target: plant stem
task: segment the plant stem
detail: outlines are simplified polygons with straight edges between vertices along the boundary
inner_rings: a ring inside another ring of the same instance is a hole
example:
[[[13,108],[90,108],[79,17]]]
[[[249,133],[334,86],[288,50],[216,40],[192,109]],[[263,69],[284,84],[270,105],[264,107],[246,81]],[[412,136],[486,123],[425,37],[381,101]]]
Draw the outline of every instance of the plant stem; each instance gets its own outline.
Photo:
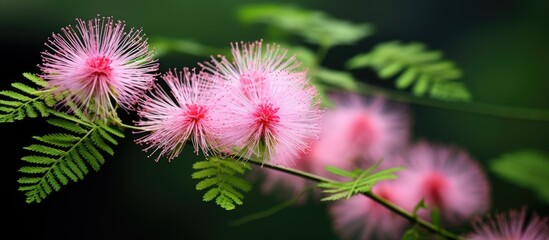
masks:
[[[330,47],[328,44],[320,44],[319,48],[316,53],[316,57],[317,65],[320,66],[323,61],[324,60],[326,56],[328,51],[329,51]]]
[[[380,95],[392,100],[426,106],[435,108],[451,110],[472,113],[482,115],[512,119],[538,121],[549,121],[549,111],[536,109],[509,107],[490,104],[478,103],[470,102],[464,103],[441,101],[439,101],[427,98],[412,96],[408,94],[404,94],[399,91],[386,89],[363,83],[357,81],[357,87],[356,92],[361,94],[376,95]]]
[[[391,211],[413,223],[418,225],[433,233],[437,234],[444,237],[448,239],[457,240],[463,240],[463,238],[457,235],[436,226],[431,223],[417,217],[405,210],[395,205],[376,195],[370,191],[362,194],[376,202],[382,205]],[[333,180],[316,175],[295,169],[279,166],[253,159],[248,159],[247,161],[253,164],[260,166],[265,167],[290,174],[296,176],[320,183],[326,182],[327,183],[333,183]]]
[[[142,128],[135,126],[124,124],[120,122],[120,126],[124,127],[124,128],[140,131],[145,131]]]

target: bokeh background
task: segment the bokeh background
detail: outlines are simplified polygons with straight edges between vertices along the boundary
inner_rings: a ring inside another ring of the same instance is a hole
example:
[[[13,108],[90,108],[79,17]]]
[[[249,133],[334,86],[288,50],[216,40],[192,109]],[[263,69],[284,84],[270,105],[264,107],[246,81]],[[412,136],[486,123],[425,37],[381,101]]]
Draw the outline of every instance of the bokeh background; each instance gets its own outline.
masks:
[[[24,194],[17,191],[18,169],[21,165],[20,157],[25,153],[21,148],[31,143],[31,136],[45,134],[46,126],[39,119],[0,125],[2,145],[1,189],[4,200],[2,217],[9,223],[1,226],[4,236],[11,234],[38,239],[60,238],[93,239],[115,238],[136,239],[336,239],[324,204],[314,202],[286,209],[273,216],[236,227],[230,226],[227,222],[281,203],[279,198],[261,194],[256,186],[246,197],[244,206],[228,212],[213,204],[201,202],[201,194],[194,190],[195,182],[190,176],[194,156],[186,154],[171,162],[150,160],[132,140],[136,138],[129,132],[115,154],[98,173],[91,173],[82,182],[74,183],[51,195],[41,204],[25,204]],[[368,22],[376,25],[377,33],[353,46],[335,47],[328,54],[324,65],[340,70],[345,60],[358,53],[368,51],[377,43],[390,40],[421,41],[433,49],[443,50],[447,58],[455,61],[465,74],[462,80],[472,92],[474,101],[511,106],[549,109],[549,32],[549,1],[519,0],[484,0],[438,1],[434,0],[334,1],[303,0],[299,2],[277,1],[273,3],[289,3],[310,9],[324,11],[333,17],[359,23]],[[247,26],[237,23],[236,10],[241,6],[265,1],[239,0],[196,0],[116,1],[108,0],[86,1],[0,0],[0,45],[2,78],[0,85],[5,90],[12,81],[22,81],[21,72],[37,72],[46,39],[63,26],[75,23],[74,18],[90,19],[99,14],[125,20],[129,26],[142,27],[148,37],[186,38],[221,48],[234,41],[249,41],[264,38],[261,26]],[[511,120],[412,105],[413,138],[456,145],[465,148],[485,166],[504,153],[525,149],[537,149],[549,153],[549,124],[545,122]],[[533,191],[511,184],[488,171],[492,187],[492,212],[525,206],[544,215],[549,215],[549,208]],[[169,54],[160,58],[161,70],[194,65],[201,58],[180,54]]]

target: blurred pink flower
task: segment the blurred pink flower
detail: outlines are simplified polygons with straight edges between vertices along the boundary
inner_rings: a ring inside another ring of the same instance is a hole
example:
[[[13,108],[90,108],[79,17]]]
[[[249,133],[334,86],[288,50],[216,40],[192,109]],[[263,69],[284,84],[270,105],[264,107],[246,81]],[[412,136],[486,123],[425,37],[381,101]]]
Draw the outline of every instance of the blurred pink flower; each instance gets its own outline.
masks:
[[[484,224],[479,221],[474,224],[475,231],[467,237],[467,239],[476,240],[499,240],[503,239],[522,240],[545,240],[549,239],[549,227],[547,218],[541,218],[534,214],[532,218],[528,224],[526,224],[526,210],[524,209],[520,211],[509,211],[508,214],[503,213],[496,216]]]
[[[48,81],[50,88],[54,89],[55,93],[65,93],[67,100],[73,101],[78,109],[88,114],[93,114],[93,118],[105,118],[116,116],[116,105],[112,101],[116,101],[123,109],[133,110],[136,103],[153,84],[159,65],[153,59],[154,52],[149,51],[147,41],[143,37],[141,29],[137,30],[130,29],[128,33],[124,31],[125,25],[122,21],[115,22],[111,17],[103,17],[85,21],[80,19],[76,20],[78,24],[74,28],[70,25],[61,29],[62,34],[54,33],[51,39],[46,44],[50,51],[42,52],[42,63],[39,67],[43,73],[41,77]]]
[[[357,162],[360,167],[368,167],[381,159],[386,158],[400,150],[407,145],[409,137],[409,121],[407,113],[403,108],[388,106],[387,102],[380,98],[367,99],[355,94],[341,94],[332,96],[336,105],[333,110],[327,111],[323,126],[323,131],[320,144],[324,154],[319,154],[322,158],[333,159],[328,162],[339,161]]]
[[[469,155],[466,151],[446,146],[430,144],[426,142],[419,142],[410,148],[408,152],[404,153],[401,164],[406,168],[399,172],[400,177],[398,180],[405,185],[403,194],[415,204],[424,199],[426,203],[430,208],[420,210],[418,214],[425,219],[429,218],[431,207],[438,207],[441,217],[451,223],[456,224],[486,211],[489,206],[489,187],[486,176],[480,167]]]
[[[343,239],[355,239],[358,235],[360,239],[399,239],[408,223],[405,219],[397,215],[378,203],[362,195],[356,195],[347,200],[339,200],[330,207],[329,211],[332,218],[334,229]],[[399,206],[408,205],[406,196],[402,195],[402,190],[396,181],[384,181],[375,185],[372,191],[377,195]],[[409,211],[413,209],[405,209]]]
[[[220,98],[219,94],[221,85],[205,73],[196,73],[185,68],[183,72],[174,70],[164,74],[162,78],[170,89],[169,93],[158,86],[153,93],[151,97],[147,96],[142,102],[141,107],[138,112],[141,118],[137,125],[142,128],[144,132],[151,132],[145,136],[138,139],[137,143],[150,145],[144,150],[154,149],[153,153],[160,150],[159,158],[167,154],[169,160],[178,156],[184,147],[187,140],[191,138],[195,153],[198,154],[199,150],[206,156],[212,151],[211,147],[216,143],[219,134],[216,127],[220,123],[212,121],[211,115],[218,111]]]
[[[267,45],[263,53],[262,42],[234,44],[231,50],[235,62],[230,62],[223,56],[220,61],[214,58],[201,66],[214,76],[222,78],[230,85],[226,90],[219,114],[215,116],[216,121],[222,122],[221,147],[229,149],[238,149],[238,153],[245,159],[254,156],[259,157],[264,161],[270,160],[282,164],[287,164],[293,161],[310,147],[308,139],[317,138],[320,132],[320,120],[322,112],[319,108],[319,103],[315,100],[316,94],[315,88],[309,84],[305,71],[297,71],[296,68],[299,64],[294,57],[286,58],[286,50],[282,50],[276,45]]]
[[[312,142],[310,152],[292,161],[296,164],[289,166],[300,170],[307,171],[321,176],[334,179],[338,177],[326,171],[325,166],[332,166],[347,170],[351,170],[358,167],[369,167],[375,162],[382,158],[390,156],[402,148],[408,141],[409,123],[406,111],[396,106],[389,107],[387,103],[381,99],[366,99],[356,94],[332,94],[336,104],[334,109],[327,110],[322,122],[322,131],[320,140]],[[307,181],[299,179],[284,173],[278,173],[274,171],[266,171],[266,176],[263,187],[264,191],[272,191],[275,186],[281,186],[286,189],[290,189],[294,193],[300,193],[306,185]]]

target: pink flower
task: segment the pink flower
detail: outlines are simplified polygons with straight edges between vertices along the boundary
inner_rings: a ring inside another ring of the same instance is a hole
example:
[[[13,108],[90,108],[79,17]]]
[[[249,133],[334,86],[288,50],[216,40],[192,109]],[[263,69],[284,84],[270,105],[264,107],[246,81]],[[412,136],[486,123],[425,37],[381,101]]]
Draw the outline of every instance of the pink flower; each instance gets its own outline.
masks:
[[[340,200],[331,206],[329,210],[335,231],[344,239],[355,239],[356,235],[360,239],[400,239],[400,236],[407,225],[407,220],[397,215],[378,203],[362,195],[356,195],[347,200]],[[407,201],[407,198],[401,194],[402,191],[399,185],[394,181],[384,181],[375,185],[372,191],[377,195],[399,206],[406,205],[403,201]],[[405,209],[409,211],[412,209]]]
[[[262,53],[262,41],[258,42],[234,44],[231,51],[235,62],[230,62],[224,57],[219,61],[213,58],[211,62],[202,65],[206,70],[211,72],[214,76],[224,79],[229,85],[221,105],[221,111],[216,117],[216,121],[222,122],[221,146],[228,149],[235,149],[244,158],[259,157],[264,161],[271,160],[280,163],[289,163],[306,150],[310,144],[308,139],[319,137],[321,112],[316,98],[316,89],[308,83],[305,71],[297,71],[296,68],[299,64],[294,57],[286,59],[286,50],[282,51],[277,45],[268,45]]]
[[[93,114],[94,118],[106,118],[116,116],[116,107],[112,100],[119,104],[122,108],[130,110],[153,84],[158,65],[153,58],[153,52],[149,51],[147,43],[140,31],[132,29],[124,33],[125,23],[119,21],[115,22],[111,17],[103,17],[85,21],[78,19],[75,28],[68,26],[61,29],[62,33],[53,34],[52,38],[46,44],[51,52],[46,51],[41,54],[43,63],[39,66],[43,73],[41,77],[49,81],[49,88],[54,89],[55,93],[66,93],[66,100],[73,101],[78,109],[88,114]]]
[[[348,170],[360,167],[369,167],[378,160],[389,156],[402,148],[408,141],[409,123],[407,113],[401,108],[389,105],[381,99],[367,99],[355,94],[340,94],[332,96],[336,104],[334,109],[327,110],[322,121],[322,131],[320,140],[312,141],[310,153],[293,160],[295,165],[291,167],[329,178],[336,178],[338,177],[326,171],[325,166],[332,166]],[[296,193],[301,192],[306,185],[307,181],[273,171],[266,171],[266,176],[263,187],[264,191],[272,191],[274,187],[279,185]]]
[[[474,233],[470,234],[467,239],[476,240],[498,240],[502,239],[525,240],[545,240],[549,239],[549,227],[547,218],[541,218],[535,214],[527,225],[526,222],[526,211],[524,209],[520,211],[511,211],[507,214],[501,214],[483,224],[477,221],[474,226],[475,230]]]
[[[412,147],[404,156],[403,164],[406,169],[399,172],[400,177],[398,180],[405,185],[403,194],[414,203],[418,203],[422,198],[430,208],[434,207],[438,208],[442,217],[451,223],[458,223],[486,211],[489,205],[489,186],[485,175],[477,163],[463,150],[458,149],[441,145],[435,145],[424,142],[419,142]],[[419,211],[419,215],[424,218],[428,218],[430,211],[424,209]]]
[[[322,148],[325,152],[322,156],[329,159],[339,159],[339,161],[360,162],[361,167],[368,167],[381,159],[386,158],[400,150],[406,146],[408,142],[409,128],[409,122],[407,113],[401,108],[393,106],[389,106],[385,100],[379,98],[367,99],[355,94],[341,94],[332,96],[336,105],[333,110],[327,111],[323,126],[324,130],[321,139]]]
[[[138,112],[141,118],[138,124],[145,132],[150,132],[149,134],[137,140],[138,143],[150,145],[144,150],[154,149],[153,153],[160,150],[159,158],[162,156],[167,155],[170,160],[178,156],[184,147],[187,140],[191,137],[196,155],[200,149],[206,157],[211,150],[212,145],[216,145],[218,134],[215,126],[222,123],[213,122],[211,117],[219,108],[220,96],[216,95],[220,90],[220,86],[217,81],[203,73],[190,72],[187,68],[183,72],[171,71],[163,75],[162,78],[170,89],[169,93],[158,87],[151,97],[147,97],[142,101],[141,108]]]

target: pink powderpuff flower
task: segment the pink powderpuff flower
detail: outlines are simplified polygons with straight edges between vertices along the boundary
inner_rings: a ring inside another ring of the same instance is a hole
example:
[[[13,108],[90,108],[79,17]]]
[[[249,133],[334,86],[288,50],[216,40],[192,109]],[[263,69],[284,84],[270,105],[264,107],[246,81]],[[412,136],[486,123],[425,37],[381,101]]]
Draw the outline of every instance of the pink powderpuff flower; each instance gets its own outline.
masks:
[[[537,215],[534,215],[528,224],[526,224],[526,210],[522,209],[521,211],[515,211],[511,210],[508,214],[500,214],[491,219],[486,224],[479,221],[474,223],[474,227],[475,231],[467,237],[467,239],[474,240],[499,240],[503,239],[524,240],[545,240],[549,239],[549,227],[547,218],[541,218]]]
[[[362,167],[369,167],[374,163],[382,159],[390,156],[402,149],[408,144],[409,134],[409,123],[407,111],[399,106],[391,106],[384,100],[380,98],[373,98],[367,99],[355,94],[340,94],[331,96],[335,103],[335,109],[327,111],[323,126],[324,130],[322,135],[320,144],[327,143],[323,148],[325,152],[322,157],[329,159],[337,159],[354,163]]]
[[[413,146],[405,154],[402,163],[405,169],[399,172],[400,177],[398,180],[408,187],[404,188],[404,195],[414,203],[424,200],[429,209],[422,209],[417,213],[422,217],[428,219],[431,207],[437,207],[442,217],[450,223],[456,224],[486,211],[489,206],[489,186],[485,175],[481,168],[471,157],[466,151],[456,148],[439,145],[430,144],[426,142],[419,142]]]
[[[139,30],[130,29],[129,32],[125,32],[125,23],[121,21],[115,21],[110,17],[97,18],[86,21],[76,18],[77,24],[74,28],[70,25],[61,29],[62,34],[54,33],[52,37],[46,44],[50,51],[42,52],[42,64],[39,66],[42,72],[41,77],[48,81],[49,87],[57,94],[66,94],[66,101],[73,101],[79,110],[96,118],[107,118],[116,116],[116,105],[111,101],[113,100],[126,110],[133,110],[136,103],[153,84],[159,66],[153,58],[154,53],[148,49],[148,43]]]
[[[287,50],[281,50],[278,45],[267,45],[263,53],[262,41],[251,43],[232,44],[232,53],[235,62],[230,62],[223,56],[220,61],[212,57],[212,61],[201,66],[215,76],[224,79],[229,85],[221,105],[221,110],[215,120],[222,123],[221,148],[236,149],[237,153],[246,160],[252,156],[259,157],[264,161],[270,160],[280,163],[288,163],[307,150],[311,144],[307,139],[318,138],[320,131],[320,120],[322,112],[319,108],[319,102],[315,100],[317,93],[315,87],[309,84],[306,75],[306,71],[297,71],[298,63],[295,57],[286,58]]]
[[[408,141],[409,123],[406,111],[398,106],[389,106],[383,99],[367,99],[355,94],[335,94],[331,96],[336,104],[334,108],[326,111],[321,124],[322,132],[318,141],[312,141],[310,153],[294,160],[296,169],[310,172],[325,177],[334,179],[338,177],[325,170],[326,166],[332,166],[347,170],[351,170],[358,167],[367,168],[380,159],[389,157],[404,146]],[[307,185],[305,180],[296,178],[287,174],[267,170],[263,187],[264,191],[272,191],[275,186],[281,186],[296,194],[302,191]]]
[[[170,89],[169,93],[158,86],[152,95],[143,99],[138,113],[141,118],[137,125],[149,134],[138,139],[137,143],[150,145],[144,150],[154,149],[153,153],[160,150],[157,160],[162,156],[167,155],[169,160],[177,157],[184,147],[186,142],[190,137],[196,154],[200,151],[206,156],[212,151],[211,147],[216,144],[218,133],[215,126],[220,123],[212,121],[212,116],[218,109],[220,98],[219,94],[221,85],[213,78],[204,73],[198,73],[185,69],[181,72],[174,70],[164,74],[162,78]]]
[[[340,200],[334,203],[329,209],[330,217],[331,215],[334,230],[344,239],[358,239],[371,239],[400,239],[400,236],[408,224],[407,220],[397,215],[378,203],[363,195],[357,195],[345,200]],[[400,185],[395,181],[384,181],[375,185],[372,189],[373,193],[398,206],[411,205],[403,201],[409,201],[405,196],[401,194],[402,190]],[[409,211],[413,209],[405,209]]]

